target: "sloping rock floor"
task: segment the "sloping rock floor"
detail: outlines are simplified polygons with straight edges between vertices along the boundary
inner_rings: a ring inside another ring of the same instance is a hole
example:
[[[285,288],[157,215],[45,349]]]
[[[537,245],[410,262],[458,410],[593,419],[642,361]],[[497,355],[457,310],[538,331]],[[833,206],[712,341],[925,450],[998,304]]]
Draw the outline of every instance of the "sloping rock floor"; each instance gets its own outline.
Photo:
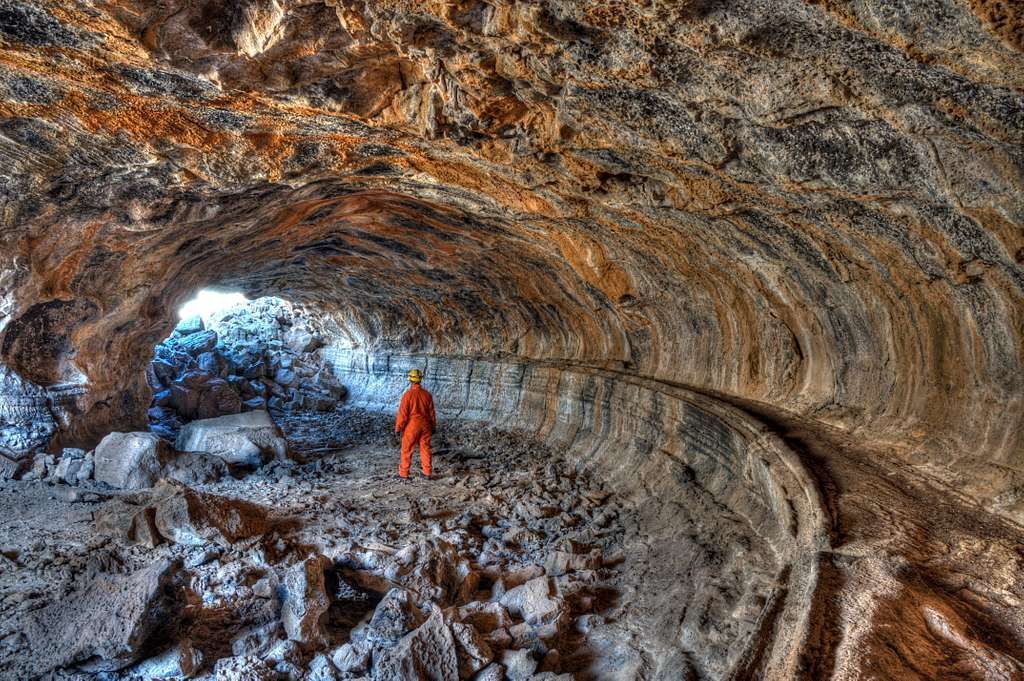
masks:
[[[282,424],[300,461],[271,464],[247,477],[192,487],[163,482],[149,492],[117,493],[108,489],[10,481],[0,484],[0,678],[99,679],[169,678],[232,679],[532,679],[613,678],[631,636],[618,622],[628,607],[623,567],[626,527],[636,527],[636,513],[546,449],[514,435],[452,425],[436,437],[435,479],[396,479],[397,452],[389,417],[350,410],[329,414],[292,415]],[[136,508],[131,541],[118,526]]]

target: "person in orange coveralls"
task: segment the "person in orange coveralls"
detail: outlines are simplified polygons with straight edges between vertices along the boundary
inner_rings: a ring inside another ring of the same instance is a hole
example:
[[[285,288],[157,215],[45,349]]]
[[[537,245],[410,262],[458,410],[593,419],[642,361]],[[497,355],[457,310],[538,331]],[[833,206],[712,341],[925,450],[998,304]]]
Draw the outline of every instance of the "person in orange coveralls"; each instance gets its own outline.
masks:
[[[400,478],[408,479],[412,460],[412,452],[418,442],[420,450],[420,461],[424,475],[430,480],[432,473],[432,465],[431,436],[436,427],[436,415],[431,394],[420,385],[424,374],[418,369],[413,369],[407,374],[411,384],[402,397],[396,420],[395,434],[403,433],[399,471]]]

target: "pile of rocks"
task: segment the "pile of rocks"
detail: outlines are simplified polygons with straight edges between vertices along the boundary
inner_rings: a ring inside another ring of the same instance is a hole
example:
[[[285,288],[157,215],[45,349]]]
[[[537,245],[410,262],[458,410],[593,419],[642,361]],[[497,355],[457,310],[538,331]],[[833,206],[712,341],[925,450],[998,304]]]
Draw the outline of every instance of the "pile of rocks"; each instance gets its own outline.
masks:
[[[267,411],[261,410],[190,422],[182,428],[173,446],[156,434],[149,432],[113,432],[104,437],[93,451],[66,447],[59,455],[38,452],[25,472],[20,476],[21,480],[38,480],[77,486],[93,481],[114,489],[133,490],[150,488],[162,477],[188,484],[201,484],[217,481],[229,473],[244,474],[272,461],[284,461],[288,455],[287,443],[283,434]]]
[[[169,479],[176,468],[196,471],[214,460],[227,467],[231,453],[248,448],[221,422],[267,412],[253,412],[186,424],[179,438],[205,447],[205,454],[179,452],[152,433],[111,434],[94,453],[97,484],[63,496],[39,485],[39,494],[56,494],[64,505],[52,513],[75,520],[76,535],[40,543],[35,526],[25,526],[24,544],[0,554],[0,612],[11,618],[0,624],[0,677],[31,678],[55,671],[57,679],[99,673],[108,681],[190,677],[207,681],[311,680],[418,681],[568,681],[579,678],[628,679],[635,658],[629,632],[614,622],[622,536],[611,516],[626,512],[590,480],[537,443],[509,434],[450,424],[438,435],[437,478],[429,482],[395,480],[389,417],[341,409],[318,421],[335,431],[315,442],[306,429],[314,414],[288,414],[281,421],[293,446],[347,442],[341,451],[303,462],[283,459],[243,477],[224,476],[220,481]],[[248,442],[260,443],[264,435],[255,429]],[[188,432],[210,422],[205,434]]]
[[[94,470],[94,454],[81,449],[73,448],[65,448],[59,456],[41,452],[36,454],[29,469],[22,474],[20,480],[43,480],[75,486],[79,485],[92,478]]]
[[[324,336],[313,319],[298,308],[281,299],[268,297],[238,305],[211,319],[207,326],[200,316],[182,320],[169,338],[157,346],[147,376],[154,393],[153,404],[149,411],[152,431],[168,439],[173,439],[184,422],[259,409],[332,411],[347,394],[320,351],[324,344]]]

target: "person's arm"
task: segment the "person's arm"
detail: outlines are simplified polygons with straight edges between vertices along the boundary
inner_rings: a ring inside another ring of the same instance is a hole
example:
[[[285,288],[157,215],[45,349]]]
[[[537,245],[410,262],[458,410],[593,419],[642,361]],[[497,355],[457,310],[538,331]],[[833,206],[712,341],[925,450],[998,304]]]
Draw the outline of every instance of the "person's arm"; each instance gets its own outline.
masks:
[[[436,413],[432,397],[431,396],[430,405],[430,416],[431,434],[436,430]]]
[[[408,421],[409,415],[409,404],[408,393],[405,393],[402,398],[396,419],[395,432],[400,433],[403,431]]]

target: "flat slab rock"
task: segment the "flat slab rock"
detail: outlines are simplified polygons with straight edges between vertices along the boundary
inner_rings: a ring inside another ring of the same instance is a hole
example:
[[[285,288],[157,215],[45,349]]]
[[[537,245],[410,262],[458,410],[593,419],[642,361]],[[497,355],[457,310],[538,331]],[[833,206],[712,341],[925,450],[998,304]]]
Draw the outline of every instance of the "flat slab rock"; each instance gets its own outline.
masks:
[[[182,427],[175,444],[176,449],[187,452],[203,452],[218,456],[230,464],[257,467],[271,459],[284,459],[287,454],[287,443],[281,431],[266,411],[257,410],[191,422]]]

